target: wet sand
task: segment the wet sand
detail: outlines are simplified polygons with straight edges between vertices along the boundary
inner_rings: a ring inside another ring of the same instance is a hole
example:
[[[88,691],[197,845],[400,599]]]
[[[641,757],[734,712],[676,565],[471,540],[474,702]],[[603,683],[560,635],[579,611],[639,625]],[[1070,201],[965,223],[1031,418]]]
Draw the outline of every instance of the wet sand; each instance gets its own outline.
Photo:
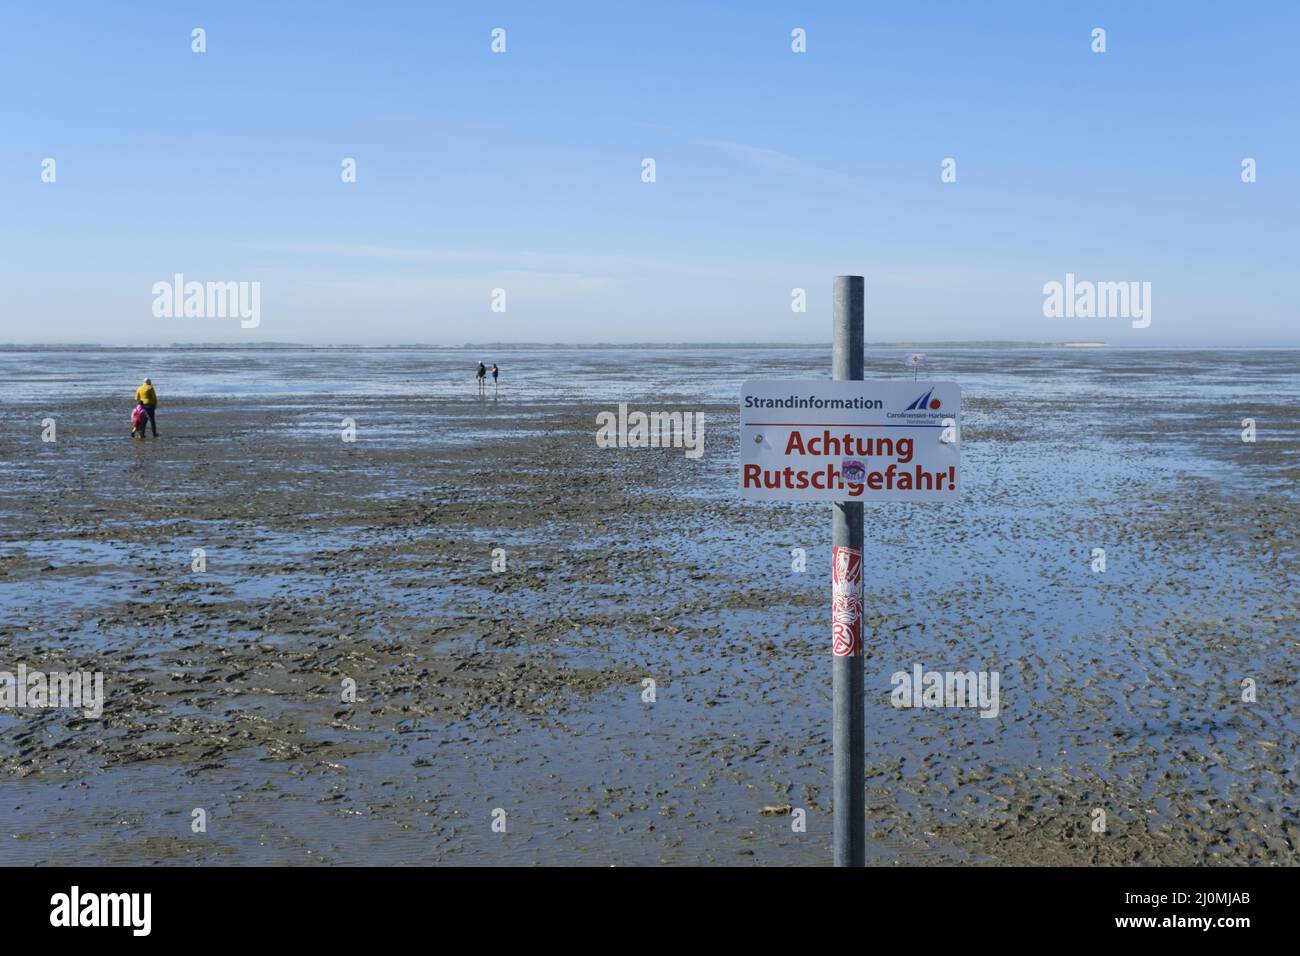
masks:
[[[103,671],[107,701],[98,721],[64,710],[0,712],[0,863],[87,863],[826,864],[830,859],[829,514],[826,506],[746,505],[736,496],[736,406],[688,386],[667,392],[630,386],[627,402],[706,413],[706,454],[695,462],[676,449],[598,449],[595,416],[617,402],[565,398],[389,395],[303,401],[276,397],[169,398],[160,382],[159,441],[131,441],[119,401],[77,395],[0,432],[4,524],[0,560],[0,666]],[[1095,371],[1084,354],[1061,361],[1112,382],[1093,399],[966,389],[962,504],[869,506],[866,513],[868,862],[1035,864],[1296,864],[1297,664],[1300,659],[1296,395],[1207,400],[1132,412],[1151,381],[1180,376],[1178,357]],[[919,662],[931,670],[999,670],[1002,708],[994,720],[967,710],[895,710],[890,675]],[[1236,423],[1249,414],[1275,426],[1262,444],[1242,444]],[[40,443],[39,416],[56,415],[59,441]],[[807,832],[793,832],[789,816],[783,807],[806,810]],[[342,417],[356,418],[356,443],[340,440]],[[1243,677],[1257,681],[1258,701],[1239,700]],[[1088,567],[1096,546],[1108,550],[1104,575]],[[807,572],[791,571],[794,547],[807,549]],[[193,808],[207,811],[207,832],[191,832]],[[206,571],[191,570],[192,548],[206,551]],[[344,679],[356,681],[356,703],[341,700]],[[493,810],[505,810],[506,833],[493,832]],[[1097,808],[1106,811],[1106,833],[1091,830]]]

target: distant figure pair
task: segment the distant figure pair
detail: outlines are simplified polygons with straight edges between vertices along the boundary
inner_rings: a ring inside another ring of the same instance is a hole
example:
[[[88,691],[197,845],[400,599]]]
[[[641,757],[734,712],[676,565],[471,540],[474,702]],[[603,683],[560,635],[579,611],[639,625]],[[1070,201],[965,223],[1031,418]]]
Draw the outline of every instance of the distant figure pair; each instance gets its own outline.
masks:
[[[479,362],[477,366],[476,377],[480,390],[485,386],[487,369],[483,362]],[[490,369],[495,386],[498,383],[499,369],[495,362]]]
[[[150,379],[146,378],[135,394],[137,404],[132,414],[131,420],[132,426],[132,437],[144,437],[146,424],[151,428],[153,437],[157,439],[156,417],[157,395]]]

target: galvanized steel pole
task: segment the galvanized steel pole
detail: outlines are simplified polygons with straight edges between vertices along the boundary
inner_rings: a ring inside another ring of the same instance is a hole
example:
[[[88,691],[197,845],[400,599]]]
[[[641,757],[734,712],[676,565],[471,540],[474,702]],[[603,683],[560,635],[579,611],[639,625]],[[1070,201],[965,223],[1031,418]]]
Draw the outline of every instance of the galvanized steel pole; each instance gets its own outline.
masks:
[[[835,866],[861,866],[865,865],[864,735],[864,678],[862,650],[862,581],[863,503],[859,502],[834,502],[832,522],[833,594],[833,853]],[[833,333],[832,378],[836,380],[862,380],[864,376],[864,278],[860,276],[836,276],[833,285]]]

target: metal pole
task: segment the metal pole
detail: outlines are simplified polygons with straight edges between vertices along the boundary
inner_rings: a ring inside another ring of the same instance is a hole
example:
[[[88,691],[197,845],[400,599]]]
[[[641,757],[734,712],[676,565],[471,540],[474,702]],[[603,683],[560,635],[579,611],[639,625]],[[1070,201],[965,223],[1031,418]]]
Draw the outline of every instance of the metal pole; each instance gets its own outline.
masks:
[[[835,866],[865,866],[864,735],[864,678],[862,648],[862,582],[863,502],[835,502],[832,506],[833,584],[833,853]],[[833,285],[833,333],[832,378],[836,380],[862,380],[864,376],[864,280],[862,276],[836,276]]]

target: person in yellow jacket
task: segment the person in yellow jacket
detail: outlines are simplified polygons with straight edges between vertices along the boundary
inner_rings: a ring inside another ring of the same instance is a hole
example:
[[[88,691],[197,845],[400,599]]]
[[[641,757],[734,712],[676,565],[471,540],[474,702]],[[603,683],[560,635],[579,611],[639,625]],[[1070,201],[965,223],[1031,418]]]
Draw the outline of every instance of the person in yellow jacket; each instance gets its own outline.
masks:
[[[155,414],[157,403],[157,395],[150,379],[146,378],[135,394],[136,400],[144,407],[152,432],[153,437],[158,437]]]

